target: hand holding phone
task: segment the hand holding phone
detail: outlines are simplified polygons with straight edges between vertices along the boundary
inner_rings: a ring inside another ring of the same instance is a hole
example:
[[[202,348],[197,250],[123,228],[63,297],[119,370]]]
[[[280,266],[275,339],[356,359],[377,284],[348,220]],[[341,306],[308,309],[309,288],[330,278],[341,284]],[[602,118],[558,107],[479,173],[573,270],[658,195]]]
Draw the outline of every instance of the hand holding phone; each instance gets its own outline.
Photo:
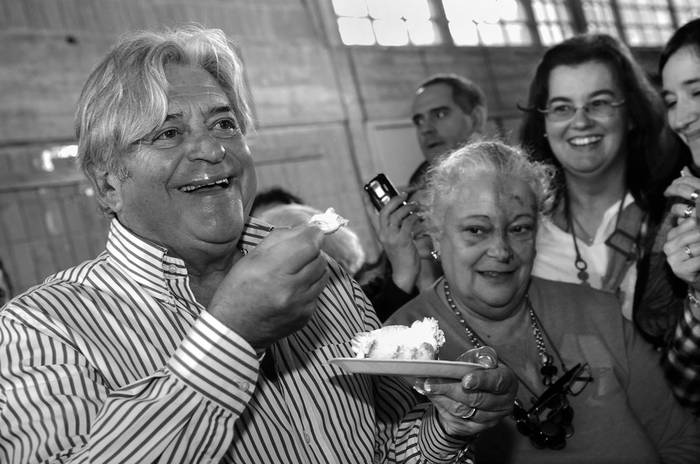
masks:
[[[409,294],[414,287],[420,268],[420,257],[413,239],[415,228],[420,219],[414,212],[418,210],[416,205],[402,201],[392,199],[400,194],[384,174],[380,173],[369,181],[364,187],[373,205],[379,212],[377,220],[377,230],[379,240],[389,261],[391,262],[392,272],[391,278],[396,286]]]

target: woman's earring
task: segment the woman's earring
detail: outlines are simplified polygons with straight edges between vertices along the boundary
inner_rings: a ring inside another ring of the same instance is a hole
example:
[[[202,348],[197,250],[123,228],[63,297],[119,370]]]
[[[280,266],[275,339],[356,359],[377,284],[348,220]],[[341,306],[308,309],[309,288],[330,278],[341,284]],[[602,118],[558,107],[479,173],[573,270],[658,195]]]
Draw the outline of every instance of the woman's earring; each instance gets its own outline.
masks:
[[[439,261],[440,256],[438,251],[434,250],[431,250],[430,253],[431,257],[436,261]]]

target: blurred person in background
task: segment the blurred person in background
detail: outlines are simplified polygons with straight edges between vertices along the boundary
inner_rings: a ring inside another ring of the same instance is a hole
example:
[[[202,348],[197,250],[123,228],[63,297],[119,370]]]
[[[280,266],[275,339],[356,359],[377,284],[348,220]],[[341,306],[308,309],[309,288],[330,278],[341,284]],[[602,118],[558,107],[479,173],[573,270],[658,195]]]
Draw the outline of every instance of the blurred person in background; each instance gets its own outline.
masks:
[[[419,84],[414,96],[412,107],[412,120],[416,133],[418,142],[426,163],[430,163],[443,154],[481,135],[485,130],[488,114],[485,94],[479,86],[465,77],[454,74],[434,74]]]
[[[297,204],[303,204],[304,202],[301,198],[281,187],[272,187],[256,194],[251,210],[251,216],[256,217],[262,214],[267,209],[278,205]]]
[[[393,312],[416,296],[421,291],[431,286],[442,273],[423,219],[422,205],[425,197],[425,177],[429,166],[425,164],[423,169],[417,170],[411,178],[407,191],[391,199],[378,213],[378,233],[383,249],[380,259],[381,271],[379,275],[361,286],[373,305],[381,321],[386,320]]]
[[[379,275],[363,283],[363,288],[372,302],[381,320],[384,320],[423,289],[428,287],[443,273],[432,253],[432,245],[422,226],[420,203],[425,176],[431,164],[443,154],[473,139],[481,137],[485,129],[488,116],[486,97],[482,89],[471,80],[456,74],[443,73],[430,76],[419,84],[414,94],[411,113],[418,143],[425,160],[414,171],[409,180],[408,190],[386,204],[379,213],[376,228],[383,251],[373,267]]]
[[[347,271],[349,275],[354,277],[364,264],[365,260],[365,253],[359,238],[350,226],[343,226],[335,232],[325,237],[322,244],[321,249],[334,259]],[[256,217],[276,227],[293,227],[307,223],[312,216],[323,212],[308,205],[298,204],[280,204],[264,210]]]

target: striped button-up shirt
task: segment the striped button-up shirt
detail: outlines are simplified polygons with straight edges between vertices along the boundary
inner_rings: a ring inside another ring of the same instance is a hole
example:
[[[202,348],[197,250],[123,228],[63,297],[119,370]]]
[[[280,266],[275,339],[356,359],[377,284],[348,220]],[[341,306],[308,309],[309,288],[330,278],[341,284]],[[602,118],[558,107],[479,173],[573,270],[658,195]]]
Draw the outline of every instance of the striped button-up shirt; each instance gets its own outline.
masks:
[[[0,463],[39,462],[192,463],[201,462],[279,463],[448,462],[471,458],[461,441],[445,435],[430,404],[418,401],[409,386],[394,378],[348,374],[327,362],[330,358],[351,356],[349,340],[356,332],[378,328],[376,315],[358,285],[334,263],[330,263],[331,280],[318,299],[317,310],[305,328],[271,346],[262,361],[247,342],[204,310],[192,294],[184,261],[168,256],[167,250],[140,239],[113,220],[106,248],[97,258],[57,274],[9,302],[0,313]],[[256,245],[270,229],[251,219],[239,244],[244,251]]]

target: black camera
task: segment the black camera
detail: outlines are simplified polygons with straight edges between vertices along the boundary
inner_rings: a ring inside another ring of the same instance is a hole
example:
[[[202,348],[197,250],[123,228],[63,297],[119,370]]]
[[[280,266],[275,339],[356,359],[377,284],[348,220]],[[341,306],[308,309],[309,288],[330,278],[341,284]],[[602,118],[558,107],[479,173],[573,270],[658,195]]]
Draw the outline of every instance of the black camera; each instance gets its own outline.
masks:
[[[364,185],[364,189],[367,193],[372,203],[377,210],[381,210],[393,197],[398,195],[398,191],[384,174],[380,173],[373,178],[366,184]]]

